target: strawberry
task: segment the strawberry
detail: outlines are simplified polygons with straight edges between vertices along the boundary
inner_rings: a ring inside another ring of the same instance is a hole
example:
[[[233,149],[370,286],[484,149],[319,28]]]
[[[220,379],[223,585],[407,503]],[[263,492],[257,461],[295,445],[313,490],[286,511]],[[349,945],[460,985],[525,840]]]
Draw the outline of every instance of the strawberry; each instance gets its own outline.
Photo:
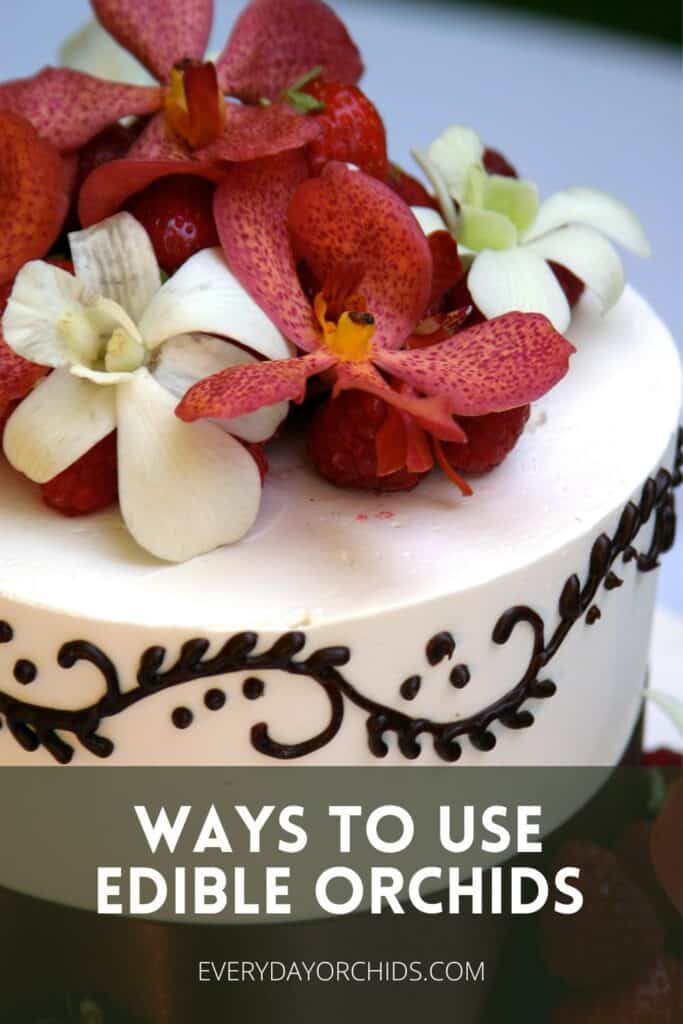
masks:
[[[395,163],[390,163],[387,184],[410,206],[430,207],[438,211],[440,207],[435,197],[429,193],[420,181],[409,174]]]
[[[450,465],[461,472],[476,474],[487,473],[502,463],[515,446],[521,435],[530,416],[530,406],[526,405],[511,410],[474,417],[458,417],[458,421],[467,435],[467,442],[463,444],[449,442],[443,443],[443,451]]]
[[[383,181],[387,180],[389,169],[388,165],[386,135],[382,118],[368,97],[356,86],[317,78],[305,85],[305,93],[311,96],[322,105],[322,109],[309,115],[315,117],[321,129],[321,137],[308,144],[307,151],[311,174],[319,175],[327,162],[336,161],[354,164],[367,173]]]
[[[634,977],[660,953],[664,940],[663,931],[651,904],[638,886],[634,885],[613,854],[589,841],[572,841],[564,844],[558,853],[556,867],[571,866],[580,869],[580,878],[573,884],[582,891],[584,901],[582,909],[573,915],[559,915],[549,906],[543,913],[540,924],[541,954],[550,972],[576,988],[594,985],[617,983]]]
[[[312,420],[309,452],[320,474],[336,486],[386,492],[410,490],[418,484],[423,474],[411,473],[405,468],[380,476],[378,472],[377,435],[388,414],[388,406],[380,399],[363,391],[350,390],[342,392],[337,398],[328,399],[320,406]]]
[[[127,208],[145,228],[151,239],[159,265],[169,274],[173,273],[199,250],[220,245],[213,215],[213,196],[215,189],[210,182],[192,175],[174,175],[159,180],[137,195],[127,204]]]
[[[508,161],[503,154],[496,150],[491,148],[486,148],[484,152],[483,161],[484,167],[487,173],[509,177],[517,178],[518,175],[516,170]]]
[[[656,874],[651,851],[653,834],[656,826],[651,822],[644,820],[634,820],[627,824],[614,848],[614,852],[621,865],[632,880],[649,899],[665,929],[673,935],[680,930],[680,919],[664,890]],[[671,836],[668,842],[662,846],[674,868],[675,876],[678,879],[677,849],[675,836]],[[683,836],[679,842],[683,843]]]
[[[641,758],[641,765],[645,766],[669,768],[683,768],[683,753],[674,751],[668,748],[657,748],[657,749],[643,752]]]
[[[41,487],[43,500],[50,507],[66,516],[73,517],[87,514],[100,510],[117,499],[117,470],[116,433],[112,432],[64,471]]]
[[[626,987],[598,995],[568,1000],[556,1007],[551,1019],[552,1024],[676,1024],[683,1019],[683,972],[680,961],[671,956],[665,955],[656,959],[651,965],[645,966],[641,975]]]

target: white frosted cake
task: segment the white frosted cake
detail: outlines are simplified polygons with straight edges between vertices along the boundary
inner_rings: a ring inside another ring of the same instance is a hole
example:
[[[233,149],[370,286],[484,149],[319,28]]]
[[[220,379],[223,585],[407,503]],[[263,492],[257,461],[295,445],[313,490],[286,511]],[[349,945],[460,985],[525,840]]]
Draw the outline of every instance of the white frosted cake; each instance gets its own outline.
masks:
[[[428,479],[415,493],[379,495],[340,491],[314,475],[296,436],[274,444],[267,497],[246,540],[176,566],[160,563],[134,545],[115,510],[57,524],[24,480],[2,468],[0,583],[3,620],[0,763],[52,763],[261,765],[279,763],[349,765],[459,762],[474,765],[617,763],[641,711],[659,558],[674,541],[674,485],[680,481],[680,368],[670,335],[640,296],[629,290],[604,320],[589,296],[581,301],[568,335],[577,348],[571,372],[557,388],[534,406],[525,436],[503,466],[478,482],[475,495],[464,499],[443,476]]]
[[[570,187],[541,201],[538,189],[467,126],[453,124],[424,151],[413,150],[425,183],[390,162],[382,117],[357,84],[364,70],[359,51],[338,16],[320,0],[251,0],[215,61],[205,56],[213,17],[209,0],[156,6],[92,0],[97,20],[63,49],[66,66],[0,85],[0,183],[11,200],[0,215],[0,418],[4,458],[0,467],[0,764],[307,765],[441,764],[476,765],[617,764],[641,714],[659,558],[674,544],[674,489],[680,481],[680,366],[671,337],[626,280],[614,243],[645,257],[651,248],[635,213],[598,189]]]

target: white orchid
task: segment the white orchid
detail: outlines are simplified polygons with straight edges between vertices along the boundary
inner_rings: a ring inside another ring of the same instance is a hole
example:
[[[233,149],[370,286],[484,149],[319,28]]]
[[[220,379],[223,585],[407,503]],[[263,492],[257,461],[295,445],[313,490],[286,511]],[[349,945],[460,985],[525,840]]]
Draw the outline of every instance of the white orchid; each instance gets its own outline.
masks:
[[[488,319],[512,311],[544,313],[561,333],[569,326],[571,312],[566,298],[546,260],[568,268],[596,294],[605,312],[621,297],[625,282],[622,263],[609,238],[641,256],[649,256],[651,248],[637,216],[623,203],[601,190],[577,186],[558,192],[539,204],[537,188],[530,182],[488,173],[484,170],[484,147],[478,135],[470,128],[455,125],[446,130],[425,153],[415,150],[414,155],[432,183],[443,216],[428,208],[413,208],[426,233],[447,228],[458,243],[461,254],[469,266],[468,287],[474,303]]]
[[[4,429],[4,451],[11,464],[37,484],[50,481],[116,428],[120,507],[126,526],[139,544],[161,559],[178,562],[241,538],[253,524],[260,504],[261,486],[256,462],[238,439],[256,443],[270,438],[286,414],[287,404],[282,402],[230,421],[185,424],[174,415],[177,402],[195,382],[231,366],[255,361],[244,349],[215,335],[226,336],[267,358],[286,358],[292,353],[289,344],[230,272],[220,248],[197,252],[164,286],[149,235],[131,215],[122,212],[104,222],[69,236],[75,275],[43,261],[30,262],[19,272],[1,325],[5,340],[22,358],[54,368],[19,405]]]

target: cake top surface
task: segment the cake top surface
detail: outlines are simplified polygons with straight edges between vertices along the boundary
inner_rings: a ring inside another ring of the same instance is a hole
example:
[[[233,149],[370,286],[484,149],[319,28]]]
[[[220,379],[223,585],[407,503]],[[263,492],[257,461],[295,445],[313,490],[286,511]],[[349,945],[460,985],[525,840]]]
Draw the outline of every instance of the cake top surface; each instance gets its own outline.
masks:
[[[291,438],[271,446],[269,483],[256,525],[242,542],[177,565],[162,564],[132,542],[116,509],[78,520],[57,520],[26,480],[2,465],[0,590],[5,597],[52,609],[81,618],[182,628],[184,632],[295,629],[362,616],[464,590],[533,563],[582,534],[593,534],[599,521],[627,501],[664,455],[681,401],[680,363],[668,331],[642,298],[629,288],[617,306],[603,319],[592,297],[583,297],[567,335],[577,348],[570,375],[533,407],[529,425],[516,450],[496,472],[476,480],[475,495],[465,499],[445,477],[434,475],[412,493],[377,495],[336,489],[317,477],[307,462],[303,444]]]

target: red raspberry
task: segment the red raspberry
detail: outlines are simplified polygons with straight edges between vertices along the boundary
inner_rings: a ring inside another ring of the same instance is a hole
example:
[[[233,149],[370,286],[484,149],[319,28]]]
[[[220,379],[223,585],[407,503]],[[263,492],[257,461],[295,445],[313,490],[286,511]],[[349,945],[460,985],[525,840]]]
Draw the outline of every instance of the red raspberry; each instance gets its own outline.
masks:
[[[376,441],[377,434],[386,417],[388,408],[385,401],[362,391],[349,390],[341,393],[339,397],[325,401],[318,409],[313,419],[309,444],[309,452],[320,474],[336,486],[386,492],[410,490],[418,484],[421,475],[402,469],[385,476],[378,476]]]
[[[409,174],[395,163],[390,163],[387,184],[410,206],[430,207],[438,211],[440,208],[438,202],[434,196],[430,194],[420,181]]]
[[[213,215],[213,197],[215,188],[210,182],[192,175],[174,175],[159,180],[137,195],[127,204],[127,208],[145,228],[150,237],[160,266],[169,274],[173,273],[199,250],[220,245]]]
[[[63,515],[71,517],[88,514],[100,510],[116,500],[118,491],[117,484],[117,464],[116,433],[112,432],[64,471],[41,487],[42,497],[46,504]]]
[[[313,174],[320,174],[326,163],[336,161],[354,164],[367,173],[383,181],[388,178],[388,166],[386,134],[382,118],[373,104],[361,90],[353,85],[323,80],[319,78],[305,85],[305,92],[324,104],[324,109],[311,115],[315,117],[322,130],[320,137],[309,144],[307,150],[310,169]]]
[[[483,159],[484,167],[487,173],[509,177],[518,178],[517,170],[508,161],[503,154],[496,150],[491,148],[486,148],[484,154]]]
[[[555,867],[571,866],[580,869],[580,878],[573,883],[584,894],[583,908],[574,915],[559,915],[549,906],[543,911],[540,926],[540,947],[542,956],[551,973],[576,988],[627,981],[637,976],[661,951],[664,940],[663,930],[652,906],[639,887],[634,884],[611,852],[587,841],[572,841],[564,844],[557,855]]]
[[[251,455],[256,463],[260,476],[262,485],[264,484],[269,468],[268,459],[263,444],[257,443],[251,443],[240,439],[241,443]]]
[[[656,959],[652,966],[644,965],[641,976],[626,987],[591,997],[567,1001],[556,1007],[551,1019],[552,1024],[679,1024],[683,1017],[683,972],[680,961],[672,956],[665,955]]]
[[[450,464],[456,469],[465,473],[478,474],[487,473],[502,463],[515,446],[521,435],[530,416],[530,406],[526,405],[511,410],[474,417],[457,417],[468,439],[464,444],[448,442],[443,444],[444,453]]]

